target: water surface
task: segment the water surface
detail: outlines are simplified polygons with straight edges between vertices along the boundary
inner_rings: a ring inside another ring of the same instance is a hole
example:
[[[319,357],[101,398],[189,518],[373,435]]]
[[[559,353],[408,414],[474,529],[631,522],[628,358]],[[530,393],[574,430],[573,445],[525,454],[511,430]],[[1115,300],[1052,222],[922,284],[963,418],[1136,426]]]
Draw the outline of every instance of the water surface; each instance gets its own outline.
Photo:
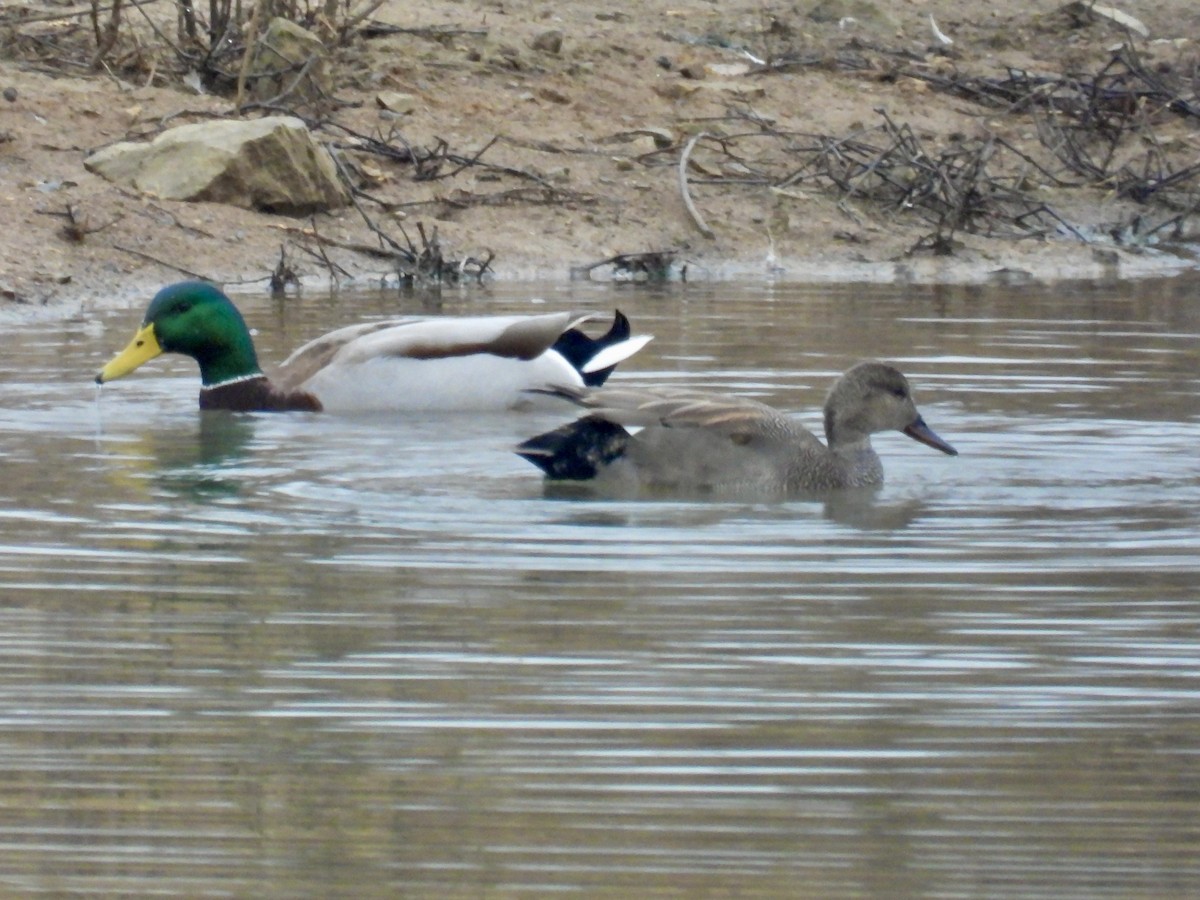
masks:
[[[395,419],[199,414],[194,363],[167,357],[96,394],[90,377],[130,336],[142,309],[92,312],[13,329],[0,362],[0,886],[5,895],[344,896],[1051,896],[1200,896],[1200,602],[1198,598],[1200,283],[1177,280],[1145,284],[946,288],[743,286],[648,288],[509,286],[445,298],[442,313],[621,309],[657,339],[616,378],[738,391],[796,412],[819,431],[822,396],[837,373],[867,355],[893,360],[910,376],[927,422],[962,453],[951,459],[896,434],[876,439],[889,481],[880,492],[812,502],[577,501],[545,496],[537,472],[509,449],[560,416]],[[266,361],[343,322],[423,308],[395,294],[240,300]]]

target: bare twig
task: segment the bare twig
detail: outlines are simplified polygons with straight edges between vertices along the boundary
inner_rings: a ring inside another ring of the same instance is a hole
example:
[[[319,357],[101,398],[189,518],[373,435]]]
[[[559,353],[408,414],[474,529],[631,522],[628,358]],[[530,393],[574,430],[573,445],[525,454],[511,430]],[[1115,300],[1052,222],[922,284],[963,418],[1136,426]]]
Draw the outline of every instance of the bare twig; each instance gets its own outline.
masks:
[[[273,296],[283,295],[289,285],[299,285],[299,277],[287,254],[285,245],[281,243],[279,260],[269,278],[269,283]]]
[[[352,276],[348,271],[330,260],[325,251],[325,241],[319,234],[315,216],[311,216],[310,221],[312,229],[312,236],[317,245],[317,254],[313,254],[310,249],[301,245],[301,249],[313,255],[317,255],[336,282],[336,276],[338,272],[348,278]]]
[[[92,67],[98,67],[116,43],[119,33],[123,0],[113,0],[108,21],[102,28],[99,19],[98,4],[93,0],[93,8],[92,23],[97,47],[91,62]]]
[[[616,272],[625,273],[635,278],[640,277],[648,281],[665,281],[669,279],[670,271],[677,255],[676,250],[666,250],[637,253],[619,254],[588,264],[571,267],[571,279],[589,278],[592,271],[603,266],[611,265]]]
[[[443,38],[462,36],[487,37],[490,31],[485,28],[466,28],[450,26],[437,26],[405,27],[386,24],[378,22],[370,22],[361,29],[362,36],[369,38],[398,34],[405,34],[439,40]]]
[[[0,26],[13,25],[17,26],[34,23],[97,15],[106,12],[111,12],[113,6],[100,7],[94,4],[87,7],[71,10],[57,11],[49,13],[29,16],[18,15],[14,16],[0,17]],[[156,4],[160,0],[133,0],[133,2],[125,2],[124,5],[138,7]]]
[[[64,218],[66,221],[59,231],[60,236],[71,243],[82,243],[88,236],[105,230],[123,219],[124,214],[119,214],[103,224],[96,226],[91,225],[89,218],[81,212],[78,206],[72,203],[66,203],[64,212],[44,210],[38,210],[40,214]]]
[[[215,281],[213,279],[188,269],[166,261],[152,255],[136,249],[125,247],[121,245],[113,244],[114,249],[136,256],[151,262],[181,273],[189,277],[207,281]]]
[[[240,110],[243,105],[245,94],[245,83],[254,54],[261,24],[262,10],[266,4],[260,2],[255,4],[251,17],[246,30],[245,47],[237,76],[235,107]]]
[[[245,111],[251,108],[266,107],[273,107],[277,106],[298,88],[302,82],[308,75],[313,67],[320,61],[319,53],[313,53],[306,60],[294,77],[282,91],[275,96],[265,100],[239,105],[239,110]]]
[[[174,43],[158,26],[150,15],[143,8],[144,4],[137,3],[132,5],[137,9],[148,25],[159,39],[163,41],[173,51],[179,59],[187,61],[194,61],[193,56],[185,51]],[[118,0],[114,0],[115,7]]]
[[[353,241],[345,241],[326,236],[320,236],[319,240],[326,246],[334,247],[378,259],[391,260],[395,255],[393,251],[374,245]],[[306,239],[316,239],[316,235],[310,229],[284,225],[285,226],[276,226],[287,233],[301,236]],[[303,249],[303,245],[297,244]]]
[[[328,271],[332,282],[338,284],[338,276],[341,275],[348,278],[352,277],[346,269],[338,264],[334,263],[324,254],[323,249],[314,250],[311,248],[302,244],[292,244],[295,248],[320,262]]]
[[[687,143],[681,153],[678,168],[678,181],[683,202],[687,211],[702,234],[709,239],[715,238],[715,234],[705,222],[696,208],[690,196],[687,177],[687,169],[689,158],[696,144],[701,138],[708,137],[708,133],[702,131],[693,136]]]
[[[383,5],[386,0],[371,0],[368,4],[360,10],[349,14],[348,18],[340,25],[340,39],[344,42],[359,24],[365,20]]]

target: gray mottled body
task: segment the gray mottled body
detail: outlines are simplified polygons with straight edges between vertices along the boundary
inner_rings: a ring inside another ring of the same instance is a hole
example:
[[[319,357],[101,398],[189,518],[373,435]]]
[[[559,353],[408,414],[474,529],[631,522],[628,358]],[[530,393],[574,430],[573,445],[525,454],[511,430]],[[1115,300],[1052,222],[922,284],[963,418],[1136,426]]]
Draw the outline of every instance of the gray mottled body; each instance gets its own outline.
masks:
[[[591,391],[570,390],[562,393],[589,411],[583,418],[526,442],[517,450],[554,480],[586,481],[605,491],[671,490],[797,494],[882,484],[883,467],[871,444],[871,433],[895,429],[948,454],[957,452],[926,426],[913,401],[908,381],[897,369],[879,362],[864,362],[852,368],[836,382],[824,405],[826,444],[793,419],[767,405],[744,398],[684,391],[607,388]]]

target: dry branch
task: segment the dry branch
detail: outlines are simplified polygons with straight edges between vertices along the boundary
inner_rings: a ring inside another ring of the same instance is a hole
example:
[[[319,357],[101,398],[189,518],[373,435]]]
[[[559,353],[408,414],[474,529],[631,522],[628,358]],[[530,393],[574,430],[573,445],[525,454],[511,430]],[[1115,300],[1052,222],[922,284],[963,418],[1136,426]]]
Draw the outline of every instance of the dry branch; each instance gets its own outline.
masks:
[[[589,264],[571,267],[571,279],[587,279],[595,269],[605,266],[612,266],[615,273],[641,280],[656,282],[669,281],[670,273],[678,254],[676,250],[666,250],[635,253],[617,254]]]
[[[710,239],[715,237],[714,233],[701,216],[691,199],[688,186],[687,169],[690,156],[697,142],[702,138],[709,136],[707,132],[699,132],[690,139],[682,150],[678,165],[678,178],[681,195],[685,208],[700,231],[704,236]]]
[[[58,11],[42,14],[25,16],[19,14],[0,18],[0,26],[14,25],[14,26],[89,16],[94,16],[113,11],[113,6],[101,7],[94,4],[77,9]],[[152,5],[161,0],[133,0],[125,5],[137,7]]]
[[[166,261],[143,251],[117,244],[112,245],[118,251],[130,254],[193,278],[200,280],[213,281],[210,277],[178,265]]]
[[[371,20],[358,31],[364,38],[372,38],[398,34],[404,34],[440,40],[450,37],[466,36],[479,37],[487,37],[489,33],[488,29],[445,26],[405,27],[386,24]]]
[[[1200,211],[1200,166],[1178,144],[1159,140],[1154,127],[1165,115],[1192,116],[1200,109],[1200,81],[1146,70],[1131,47],[1124,47],[1094,74],[1038,78],[1013,70],[1002,80],[931,74],[923,70],[898,72],[948,91],[1034,118],[1041,147],[1021,149],[997,136],[955,137],[936,147],[879,110],[883,124],[839,136],[790,133],[744,111],[731,110],[725,118],[755,125],[755,131],[720,138],[725,169],[745,173],[737,178],[691,178],[691,183],[762,184],[785,196],[796,186],[833,192],[840,209],[857,219],[850,205],[873,206],[888,215],[918,218],[931,228],[915,247],[947,253],[957,232],[1012,238],[1068,235],[1086,241],[1085,232],[1045,202],[1044,189],[1100,188],[1117,197],[1172,211],[1172,217],[1162,224],[1137,227],[1140,212],[1131,225],[1110,228],[1114,235],[1133,234],[1145,239],[1168,228],[1181,234],[1185,219]],[[690,199],[683,168],[696,136],[680,158],[680,188],[687,206]]]

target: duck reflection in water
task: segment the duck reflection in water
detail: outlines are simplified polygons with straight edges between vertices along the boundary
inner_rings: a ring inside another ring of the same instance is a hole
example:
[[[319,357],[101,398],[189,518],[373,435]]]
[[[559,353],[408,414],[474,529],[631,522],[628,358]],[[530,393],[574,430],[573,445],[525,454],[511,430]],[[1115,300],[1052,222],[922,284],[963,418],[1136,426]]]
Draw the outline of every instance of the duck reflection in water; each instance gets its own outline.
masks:
[[[223,411],[208,411],[200,414],[193,427],[177,429],[158,429],[122,434],[119,438],[120,453],[108,454],[113,466],[109,476],[121,482],[149,483],[172,494],[200,501],[236,496],[242,492],[244,479],[238,475],[239,464],[247,455],[255,434],[256,420],[251,417],[236,415]],[[108,450],[112,450],[111,436],[104,441]]]

